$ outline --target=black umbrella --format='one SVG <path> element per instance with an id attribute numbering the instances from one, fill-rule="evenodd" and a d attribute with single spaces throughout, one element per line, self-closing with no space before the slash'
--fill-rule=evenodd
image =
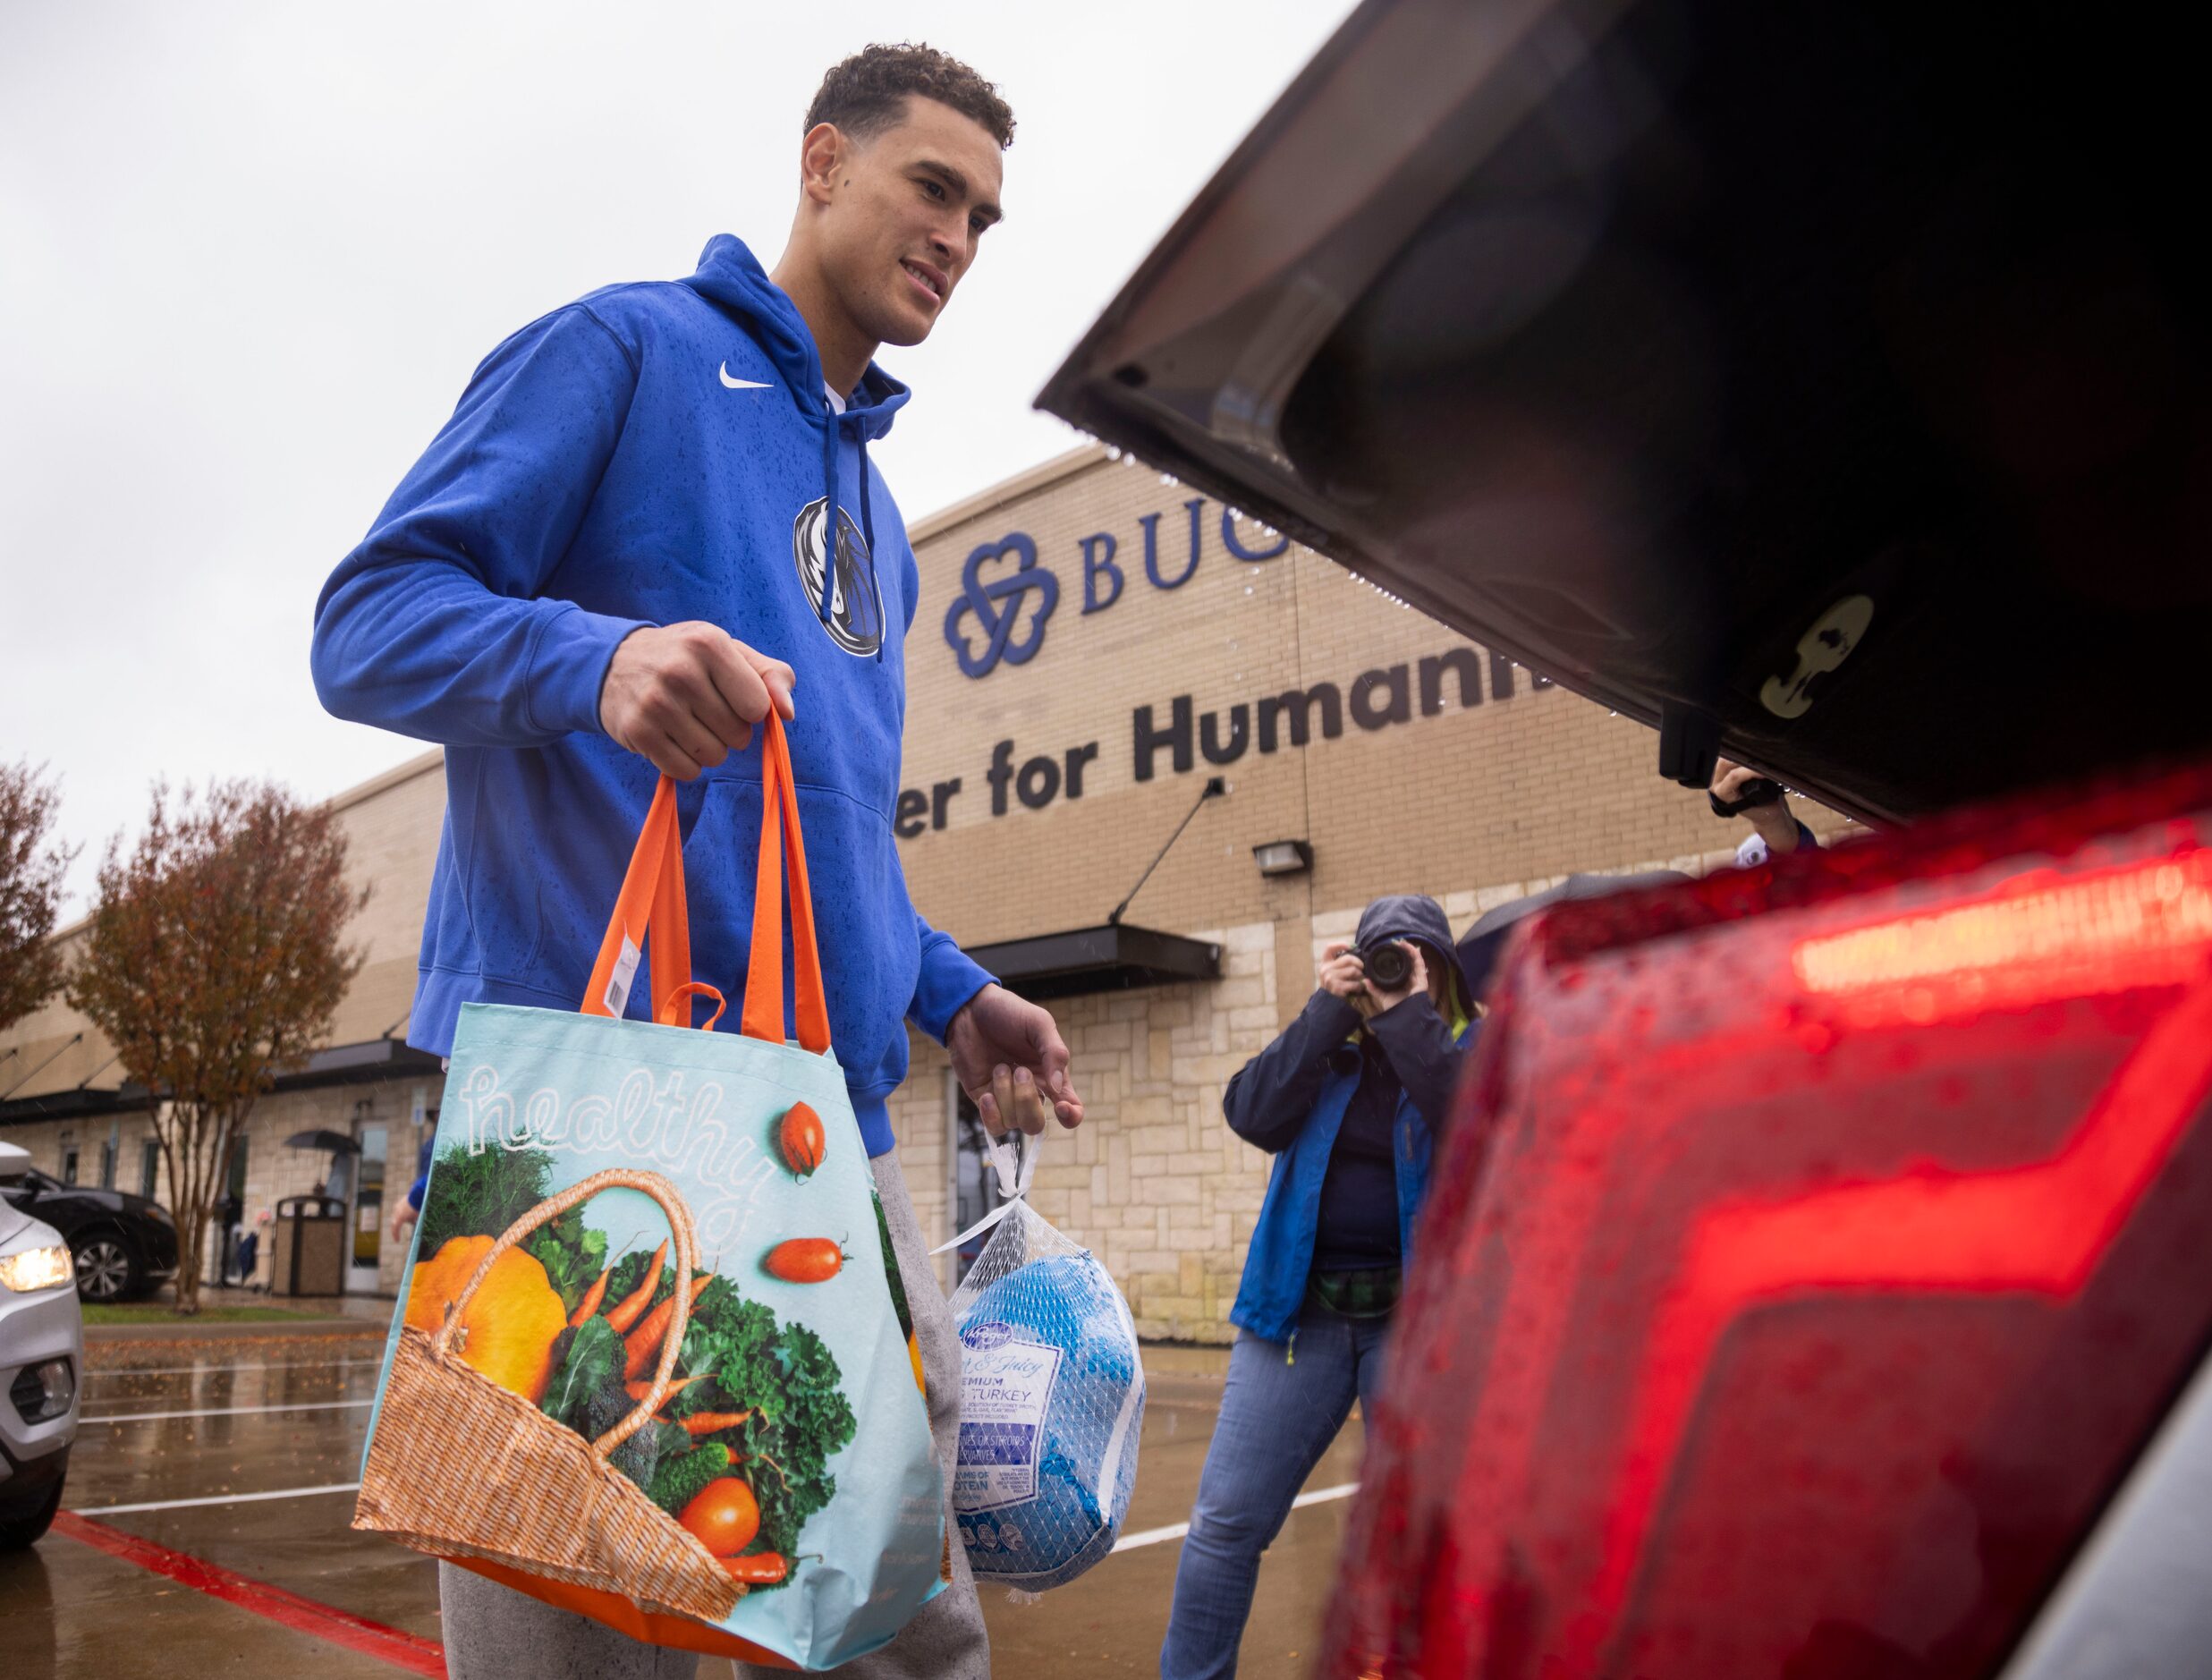
<path id="1" fill-rule="evenodd" d="M 300 1132 L 284 1140 L 288 1148 L 322 1150 L 335 1154 L 358 1153 L 360 1147 L 358 1141 L 346 1134 L 326 1129 Z"/>
<path id="2" fill-rule="evenodd" d="M 1469 983 L 1479 998 L 1486 988 L 1491 971 L 1512 929 L 1529 916 L 1559 902 L 1595 898 L 1626 890 L 1683 883 L 1692 878 L 1675 870 L 1657 870 L 1621 875 L 1574 874 L 1536 894 L 1494 907 L 1480 916 L 1458 942 L 1457 950 Z"/>

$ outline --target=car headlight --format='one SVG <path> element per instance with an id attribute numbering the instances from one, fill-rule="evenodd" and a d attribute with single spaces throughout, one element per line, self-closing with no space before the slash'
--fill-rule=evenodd
<path id="1" fill-rule="evenodd" d="M 30 1293 L 54 1287 L 73 1281 L 73 1270 L 68 1248 L 57 1244 L 26 1250 L 0 1259 L 0 1285 L 17 1293 Z"/>
<path id="2" fill-rule="evenodd" d="M 174 1218 L 170 1209 L 161 1204 L 156 1203 L 148 1210 L 151 1217 L 160 1223 L 174 1227 Z"/>

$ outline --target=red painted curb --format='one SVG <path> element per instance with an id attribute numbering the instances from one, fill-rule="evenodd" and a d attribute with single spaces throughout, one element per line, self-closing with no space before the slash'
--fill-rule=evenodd
<path id="1" fill-rule="evenodd" d="M 447 1671 L 442 1645 L 297 1595 L 72 1512 L 57 1512 L 52 1524 L 55 1532 L 288 1628 L 357 1651 L 412 1674 L 445 1680 Z"/>

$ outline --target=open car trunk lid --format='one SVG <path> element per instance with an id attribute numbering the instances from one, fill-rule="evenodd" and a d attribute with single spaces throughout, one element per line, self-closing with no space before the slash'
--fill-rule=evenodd
<path id="1" fill-rule="evenodd" d="M 1039 405 L 1283 530 L 1424 610 L 1601 703 L 1663 726 L 1662 767 L 1699 782 L 1716 745 L 1847 811 L 1880 820 L 2206 746 L 2204 619 L 2212 601 L 2212 433 L 2204 395 L 2206 267 L 2194 234 L 2191 61 L 2141 27 L 2052 6 L 1762 5 L 1742 0 L 1372 0 L 1356 12 L 1207 187 L 1047 386 Z"/>

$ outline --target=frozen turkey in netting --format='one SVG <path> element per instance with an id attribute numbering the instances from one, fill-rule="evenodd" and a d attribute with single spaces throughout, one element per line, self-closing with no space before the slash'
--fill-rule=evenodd
<path id="1" fill-rule="evenodd" d="M 951 1303 L 963 1348 L 962 1412 L 952 1503 L 974 1574 L 1031 1592 L 1066 1583 L 1113 1551 L 1133 1494 L 1145 1382 L 1132 1321 L 1120 1293 L 1102 1264 L 1019 1200 L 1010 1202 Z"/>

